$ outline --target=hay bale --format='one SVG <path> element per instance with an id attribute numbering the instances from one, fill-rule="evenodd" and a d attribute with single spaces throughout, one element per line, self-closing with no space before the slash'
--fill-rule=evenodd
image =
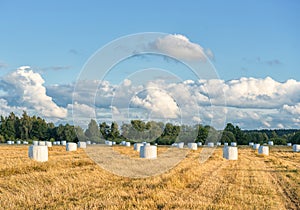
<path id="1" fill-rule="evenodd" d="M 141 145 L 142 146 L 145 144 L 141 143 L 135 143 L 134 146 L 134 150 L 140 152 Z"/>
<path id="2" fill-rule="evenodd" d="M 86 148 L 87 143 L 85 142 L 80 142 L 79 140 L 78 144 L 78 148 Z"/>
<path id="3" fill-rule="evenodd" d="M 208 142 L 207 146 L 210 147 L 214 147 L 214 143 L 212 142 Z"/>
<path id="4" fill-rule="evenodd" d="M 66 146 L 67 142 L 65 141 L 61 141 L 60 144 L 64 146 Z"/>
<path id="5" fill-rule="evenodd" d="M 300 145 L 298 144 L 294 144 L 293 147 L 293 151 L 296 152 L 300 152 Z"/>
<path id="6" fill-rule="evenodd" d="M 86 141 L 87 145 L 90 145 L 91 143 L 91 141 Z"/>
<path id="7" fill-rule="evenodd" d="M 249 142 L 249 146 L 253 147 L 254 143 L 255 142 Z"/>
<path id="8" fill-rule="evenodd" d="M 192 150 L 197 150 L 197 143 L 188 143 L 188 148 Z"/>
<path id="9" fill-rule="evenodd" d="M 48 141 L 46 141 L 46 146 L 48 147 L 52 147 L 52 142 Z"/>
<path id="10" fill-rule="evenodd" d="M 253 147 L 254 150 L 258 150 L 260 146 L 260 144 L 254 144 Z"/>
<path id="11" fill-rule="evenodd" d="M 19 140 L 16 142 L 19 146 L 21 143 L 21 141 Z"/>
<path id="12" fill-rule="evenodd" d="M 33 141 L 33 145 L 38 146 L 39 144 L 39 142 L 37 141 Z"/>
<path id="13" fill-rule="evenodd" d="M 148 145 L 144 145 L 140 147 L 140 158 L 153 159 L 157 158 L 157 147 L 155 146 Z"/>
<path id="14" fill-rule="evenodd" d="M 274 144 L 274 142 L 272 141 L 268 141 L 268 145 L 273 146 Z"/>
<path id="15" fill-rule="evenodd" d="M 177 143 L 177 148 L 183 148 L 184 146 L 184 142 L 181 142 Z"/>
<path id="16" fill-rule="evenodd" d="M 39 141 L 38 145 L 41 146 L 46 146 L 46 145 L 45 141 Z"/>
<path id="17" fill-rule="evenodd" d="M 111 141 L 106 140 L 105 143 L 106 145 L 111 146 L 113 145 L 113 142 Z"/>
<path id="18" fill-rule="evenodd" d="M 111 143 L 114 145 L 116 145 L 116 142 L 114 141 Z"/>
<path id="19" fill-rule="evenodd" d="M 126 145 L 126 141 L 123 141 L 119 144 L 125 146 Z"/>
<path id="20" fill-rule="evenodd" d="M 228 160 L 237 160 L 238 158 L 238 148 L 235 146 L 225 146 L 223 149 L 223 158 L 227 159 Z"/>
<path id="21" fill-rule="evenodd" d="M 198 142 L 197 145 L 198 146 L 202 146 L 202 142 Z"/>
<path id="22" fill-rule="evenodd" d="M 28 156 L 29 158 L 40 162 L 44 162 L 48 161 L 48 147 L 46 146 L 42 146 L 32 145 L 30 146 L 29 147 L 28 152 Z"/>
<path id="23" fill-rule="evenodd" d="M 225 141 L 224 146 L 228 146 L 228 143 L 226 142 Z"/>
<path id="24" fill-rule="evenodd" d="M 23 141 L 24 146 L 25 145 L 28 145 L 28 142 L 27 141 Z"/>
<path id="25" fill-rule="evenodd" d="M 175 147 L 179 146 L 176 144 L 178 143 L 174 143 L 170 146 Z"/>
<path id="26" fill-rule="evenodd" d="M 56 144 L 59 145 L 61 144 L 60 141 L 57 141 Z"/>
<path id="27" fill-rule="evenodd" d="M 292 146 L 292 143 L 287 143 L 287 146 Z"/>
<path id="28" fill-rule="evenodd" d="M 10 145 L 12 144 L 12 141 L 8 140 L 10 141 L 7 141 L 7 144 Z"/>
<path id="29" fill-rule="evenodd" d="M 131 143 L 130 142 L 126 142 L 125 145 L 126 147 L 130 147 L 131 145 Z"/>
<path id="30" fill-rule="evenodd" d="M 238 146 L 237 145 L 237 143 L 235 142 L 231 142 L 231 146 L 234 147 Z"/>
<path id="31" fill-rule="evenodd" d="M 66 146 L 66 151 L 76 151 L 77 149 L 77 144 L 75 143 L 67 143 Z"/>
<path id="32" fill-rule="evenodd" d="M 53 145 L 57 145 L 57 142 L 55 141 L 54 140 Z"/>
<path id="33" fill-rule="evenodd" d="M 269 147 L 267 146 L 260 146 L 258 150 L 258 154 L 261 155 L 263 155 L 268 156 L 269 154 Z"/>

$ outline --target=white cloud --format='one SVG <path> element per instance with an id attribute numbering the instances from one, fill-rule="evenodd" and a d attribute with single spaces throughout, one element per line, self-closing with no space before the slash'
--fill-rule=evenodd
<path id="1" fill-rule="evenodd" d="M 67 111 L 65 108 L 57 106 L 53 101 L 51 97 L 46 94 L 46 88 L 43 86 L 44 82 L 43 78 L 39 74 L 32 71 L 29 66 L 24 66 L 11 73 L 5 76 L 3 79 L 4 82 L 8 88 L 3 91 L 8 91 L 8 95 L 13 95 L 18 98 L 18 102 L 22 105 L 35 110 L 39 115 L 47 117 L 63 118 L 67 116 Z"/>
<path id="2" fill-rule="evenodd" d="M 194 61 L 198 60 L 202 61 L 206 61 L 205 51 L 204 48 L 197 44 L 192 42 L 186 37 L 183 35 L 177 34 L 173 34 L 175 35 L 167 35 L 161 38 L 158 38 L 155 42 L 151 44 L 153 48 L 157 50 L 162 53 L 170 55 L 178 59 L 181 59 L 189 61 Z M 206 52 L 208 53 L 208 57 L 212 58 L 213 54 L 211 50 L 207 48 Z"/>
<path id="3" fill-rule="evenodd" d="M 288 104 L 283 105 L 283 110 L 287 111 L 287 112 L 292 114 L 295 115 L 300 115 L 300 103 L 298 103 L 296 104 L 291 106 L 287 105 Z"/>

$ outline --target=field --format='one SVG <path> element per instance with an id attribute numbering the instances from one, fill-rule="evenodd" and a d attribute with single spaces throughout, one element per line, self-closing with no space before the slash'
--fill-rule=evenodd
<path id="1" fill-rule="evenodd" d="M 186 158 L 174 167 L 159 175 L 143 178 L 131 178 L 115 175 L 102 168 L 93 161 L 82 148 L 74 152 L 66 152 L 63 146 L 52 147 L 49 152 L 49 161 L 44 163 L 35 162 L 27 158 L 28 146 L 14 146 L 0 145 L 0 209 L 300 209 L 300 153 L 293 153 L 291 147 L 270 147 L 270 156 L 261 157 L 253 150 L 248 147 L 239 147 L 239 161 L 229 161 L 222 158 L 222 148 L 217 148 L 209 159 L 205 163 L 199 164 L 199 156 L 201 149 L 197 151 L 186 151 Z M 137 153 L 132 148 L 122 147 L 116 147 L 112 150 L 125 156 L 129 159 L 137 159 Z M 166 149 L 162 147 L 158 151 L 160 156 L 164 154 Z M 118 164 L 117 160 L 112 163 Z"/>

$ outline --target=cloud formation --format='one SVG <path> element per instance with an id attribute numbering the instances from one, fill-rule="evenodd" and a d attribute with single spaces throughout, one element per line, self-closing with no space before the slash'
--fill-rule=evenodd
<path id="1" fill-rule="evenodd" d="M 39 74 L 32 71 L 29 66 L 24 66 L 11 73 L 5 76 L 2 80 L 6 88 L 3 90 L 8 93 L 7 95 L 11 96 L 14 101 L 26 107 L 34 109 L 38 113 L 42 116 L 46 117 L 50 117 L 63 118 L 67 116 L 67 111 L 65 108 L 57 106 L 53 101 L 51 97 L 46 94 L 46 88 L 43 86 L 44 82 L 43 78 Z"/>
<path id="2" fill-rule="evenodd" d="M 155 41 L 156 42 L 151 43 L 151 47 L 157 50 L 162 53 L 171 55 L 172 56 L 178 59 L 181 59 L 189 61 L 206 61 L 207 58 L 205 52 L 209 58 L 213 58 L 214 57 L 212 51 L 209 49 L 205 49 L 199 45 L 190 41 L 186 36 L 178 34 L 173 34 L 175 35 L 166 35 L 165 37 L 159 38 Z"/>

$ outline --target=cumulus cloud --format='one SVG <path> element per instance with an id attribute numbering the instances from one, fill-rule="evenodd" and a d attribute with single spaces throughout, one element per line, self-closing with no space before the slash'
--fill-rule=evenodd
<path id="1" fill-rule="evenodd" d="M 6 91 L 10 97 L 14 97 L 14 101 L 22 105 L 35 110 L 40 116 L 48 117 L 63 118 L 67 116 L 67 111 L 65 108 L 57 106 L 53 101 L 51 97 L 46 94 L 46 89 L 43 85 L 44 81 L 40 74 L 36 73 L 31 70 L 29 66 L 24 66 L 19 68 L 15 71 L 5 76 L 2 80 L 3 86 L 7 88 L 3 90 Z"/>
<path id="2" fill-rule="evenodd" d="M 294 105 L 289 106 L 291 105 L 284 104 L 283 106 L 283 110 L 291 114 L 296 115 L 300 115 L 300 103 L 298 103 Z"/>
<path id="3" fill-rule="evenodd" d="M 206 56 L 205 52 L 207 53 L 208 58 L 213 58 L 213 54 L 211 50 L 209 49 L 205 50 L 204 48 L 197 44 L 190 41 L 186 36 L 178 34 L 173 34 L 175 35 L 167 35 L 161 38 L 158 38 L 155 42 L 151 43 L 151 47 L 157 50 L 162 53 L 171 55 L 173 57 L 189 61 L 206 61 Z"/>

